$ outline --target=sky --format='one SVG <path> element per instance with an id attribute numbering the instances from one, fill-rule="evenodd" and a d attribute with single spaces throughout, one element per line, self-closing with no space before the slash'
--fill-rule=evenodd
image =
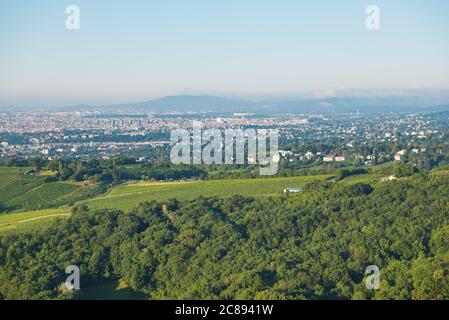
<path id="1" fill-rule="evenodd" d="M 320 96 L 378 94 L 402 94 L 413 91 L 432 92 L 449 91 L 449 1 L 445 0 L 344 0 L 340 1 L 326 0 L 133 0 L 34 0 L 0 0 L 0 104 L 11 106 L 47 106 L 81 104 L 103 104 L 142 101 L 166 95 L 185 94 L 203 94 L 249 98 L 295 96 Z M 367 5 L 377 5 L 380 10 L 380 29 L 372 31 L 365 27 Z M 80 30 L 66 29 L 66 7 L 72 4 L 80 8 Z"/>

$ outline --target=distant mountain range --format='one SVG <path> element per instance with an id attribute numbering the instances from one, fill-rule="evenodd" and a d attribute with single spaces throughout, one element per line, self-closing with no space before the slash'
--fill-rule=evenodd
<path id="1" fill-rule="evenodd" d="M 352 97 L 340 98 L 331 98 L 310 100 L 302 99 L 276 100 L 249 101 L 210 96 L 199 96 L 184 95 L 180 96 L 169 96 L 158 99 L 136 103 L 96 106 L 82 105 L 53 109 L 55 111 L 89 111 L 130 113 L 135 112 L 153 113 L 157 114 L 166 113 L 202 113 L 206 112 L 233 113 L 238 112 L 266 114 L 327 114 L 350 113 L 358 112 L 363 113 L 408 112 L 434 112 L 449 111 L 449 99 L 433 99 L 414 97 L 391 97 L 369 98 Z"/>

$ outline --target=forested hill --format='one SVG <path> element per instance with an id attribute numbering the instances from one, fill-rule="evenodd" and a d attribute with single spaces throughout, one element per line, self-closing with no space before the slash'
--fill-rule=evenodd
<path id="1" fill-rule="evenodd" d="M 65 268 L 69 265 L 79 265 L 82 275 L 82 285 L 100 279 L 121 279 L 134 289 L 144 293 L 151 299 L 205 299 L 327 299 L 331 298 L 360 299 L 449 299 L 449 175 L 416 175 L 411 178 L 384 183 L 373 189 L 367 185 L 311 185 L 301 194 L 255 199 L 242 197 L 199 199 L 184 202 L 170 201 L 164 204 L 154 202 L 143 204 L 129 214 L 113 211 L 90 212 L 85 208 L 79 207 L 70 218 L 36 234 L 17 234 L 5 235 L 0 238 L 0 297 L 8 299 L 72 298 L 70 294 L 65 294 L 59 290 L 66 277 Z M 370 291 L 364 286 L 365 268 L 373 263 L 381 269 L 381 285 L 378 291 Z"/>

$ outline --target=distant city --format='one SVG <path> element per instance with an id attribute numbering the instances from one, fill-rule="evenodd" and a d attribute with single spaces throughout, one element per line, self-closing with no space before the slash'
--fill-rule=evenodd
<path id="1" fill-rule="evenodd" d="M 289 115 L 267 116 L 250 113 L 194 114 L 116 114 L 83 111 L 79 112 L 5 112 L 0 114 L 0 159 L 11 159 L 41 157 L 49 160 L 58 159 L 74 160 L 95 158 L 107 160 L 115 156 L 124 156 L 133 157 L 141 162 L 150 162 L 161 157 L 168 159 L 170 144 L 170 131 L 177 129 L 191 129 L 193 120 L 202 121 L 204 127 L 223 130 L 237 128 L 278 128 L 280 133 L 280 153 L 284 162 L 308 164 L 315 163 L 347 162 L 356 165 L 417 158 L 430 152 L 429 142 L 443 142 L 448 133 L 449 125 L 449 112 L 426 113 L 388 114 L 384 113 L 372 114 L 353 113 L 334 115 Z M 434 153 L 443 153 L 442 146 L 435 148 Z"/>

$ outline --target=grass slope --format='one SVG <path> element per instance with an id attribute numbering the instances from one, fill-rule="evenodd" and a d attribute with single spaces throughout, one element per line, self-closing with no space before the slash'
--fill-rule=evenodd
<path id="1" fill-rule="evenodd" d="M 25 231 L 41 226 L 46 225 L 51 222 L 57 218 L 66 217 L 70 212 L 70 208 L 59 208 L 57 209 L 51 209 L 35 211 L 17 212 L 0 214 L 0 233 L 8 231 Z"/>

